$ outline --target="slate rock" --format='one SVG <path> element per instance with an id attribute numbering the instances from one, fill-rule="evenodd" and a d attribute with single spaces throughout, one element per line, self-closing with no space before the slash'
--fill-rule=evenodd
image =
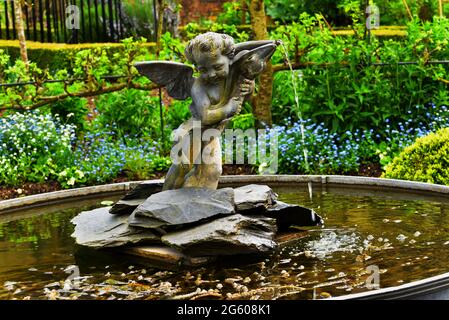
<path id="1" fill-rule="evenodd" d="M 135 188 L 130 191 L 120 200 L 115 204 L 114 204 L 110 210 L 110 214 L 130 214 L 151 195 L 156 193 L 162 191 L 163 186 L 163 182 L 145 181 L 135 186 Z"/>
<path id="2" fill-rule="evenodd" d="M 258 211 L 253 209 L 266 207 L 275 203 L 277 196 L 270 187 L 264 185 L 260 185 L 250 184 L 252 185 L 247 185 L 234 189 L 235 197 L 234 202 L 235 200 L 236 211 L 239 212 L 253 210 L 254 213 Z"/>
<path id="3" fill-rule="evenodd" d="M 140 228 L 151 229 L 151 233 L 152 232 L 158 235 L 163 235 L 167 233 L 162 227 L 157 227 L 160 225 L 160 221 L 149 217 L 143 216 L 138 216 L 137 217 L 135 213 L 133 213 L 129 216 L 128 220 L 128 224 L 133 227 Z"/>
<path id="4" fill-rule="evenodd" d="M 279 231 L 284 231 L 292 226 L 318 226 L 323 224 L 323 219 L 312 209 L 307 208 L 297 205 L 293 205 L 285 203 L 280 201 L 276 201 L 274 205 L 268 207 L 262 215 L 271 218 L 276 219 L 277 224 Z"/>
<path id="5" fill-rule="evenodd" d="M 130 244 L 141 243 L 160 243 L 160 238 L 150 231 L 145 229 L 133 228 L 128 225 L 128 217 L 121 215 L 112 215 L 109 213 L 110 207 L 104 207 L 93 210 L 82 212 L 71 221 L 76 225 L 72 237 L 76 239 L 77 244 L 94 248 L 101 248 L 116 247 Z"/>
<path id="6" fill-rule="evenodd" d="M 140 227 L 153 228 L 158 228 L 170 226 L 183 226 L 189 224 L 207 220 L 222 215 L 227 215 L 235 213 L 234 204 L 234 192 L 232 188 L 225 188 L 216 190 L 212 190 L 203 188 L 180 188 L 182 189 L 169 190 L 157 193 L 152 195 L 143 203 L 136 208 L 131 216 L 129 221 L 131 226 L 135 224 Z M 145 221 L 145 223 L 136 223 L 136 218 L 145 218 L 139 221 Z"/>
<path id="7" fill-rule="evenodd" d="M 236 214 L 229 216 L 223 217 L 207 223 L 185 230 L 168 233 L 161 238 L 163 243 L 180 250 L 185 254 L 192 256 L 215 256 L 244 254 L 265 253 L 269 252 L 275 248 L 276 244 L 274 238 L 276 231 L 276 220 L 264 217 L 250 217 Z"/>

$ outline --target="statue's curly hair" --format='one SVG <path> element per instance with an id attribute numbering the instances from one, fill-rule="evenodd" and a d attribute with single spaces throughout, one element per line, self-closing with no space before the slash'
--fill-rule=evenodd
<path id="1" fill-rule="evenodd" d="M 186 57 L 190 62 L 195 64 L 194 52 L 216 52 L 217 49 L 222 54 L 227 56 L 231 59 L 234 57 L 235 47 L 234 39 L 229 35 L 212 32 L 206 32 L 208 33 L 201 34 L 197 36 L 189 42 L 185 50 Z"/>

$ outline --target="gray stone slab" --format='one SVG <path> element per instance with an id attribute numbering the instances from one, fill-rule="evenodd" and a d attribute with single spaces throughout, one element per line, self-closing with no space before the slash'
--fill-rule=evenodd
<path id="1" fill-rule="evenodd" d="M 178 227 L 189 224 L 207 220 L 222 215 L 227 215 L 235 213 L 234 206 L 234 192 L 232 188 L 226 188 L 217 190 L 213 190 L 200 188 L 184 188 L 180 189 L 163 191 L 152 195 L 143 203 L 136 208 L 130 218 L 131 227 L 135 221 L 134 217 L 137 218 L 141 217 L 146 219 L 140 219 L 141 222 L 145 220 L 149 223 L 146 226 L 139 222 L 138 227 L 157 228 L 172 226 Z"/>
<path id="2" fill-rule="evenodd" d="M 110 210 L 110 214 L 130 214 L 141 204 L 149 197 L 153 194 L 162 191 L 163 182 L 145 181 L 139 184 L 138 184 L 130 191 L 120 200 L 115 204 L 114 204 Z"/>
<path id="3" fill-rule="evenodd" d="M 109 212 L 110 207 L 105 207 L 83 212 L 71 220 L 75 225 L 75 230 L 71 237 L 76 239 L 77 244 L 94 248 L 104 248 L 115 247 L 138 243 L 160 243 L 160 238 L 148 230 L 130 227 L 128 224 L 128 217 L 121 215 L 111 215 Z"/>
<path id="4" fill-rule="evenodd" d="M 239 212 L 249 210 L 260 207 L 264 206 L 268 206 L 273 204 L 277 198 L 277 194 L 275 194 L 271 188 L 265 185 L 250 184 L 234 189 L 235 197 L 234 202 L 235 200 L 236 211 Z"/>
<path id="5" fill-rule="evenodd" d="M 274 238 L 276 231 L 276 220 L 262 217 L 250 217 L 236 214 L 230 216 L 224 217 L 196 227 L 189 229 L 166 234 L 161 238 L 163 243 L 180 250 L 187 255 L 196 256 L 221 256 L 243 254 L 266 253 L 274 249 L 276 245 Z"/>

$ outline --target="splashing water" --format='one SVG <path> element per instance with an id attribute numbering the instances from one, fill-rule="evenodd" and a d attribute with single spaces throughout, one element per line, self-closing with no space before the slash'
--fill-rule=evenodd
<path id="1" fill-rule="evenodd" d="M 283 50 L 284 54 L 285 57 L 290 70 L 291 78 L 294 92 L 295 100 L 297 115 L 300 121 L 301 136 L 302 140 L 304 158 L 305 162 L 306 171 L 308 172 L 309 170 L 308 155 L 308 151 L 305 144 L 305 140 L 304 123 L 302 116 L 302 114 L 299 102 L 299 97 L 297 91 L 297 83 L 293 68 L 288 55 L 288 52 L 284 44 L 284 43 L 281 42 L 281 46 Z"/>

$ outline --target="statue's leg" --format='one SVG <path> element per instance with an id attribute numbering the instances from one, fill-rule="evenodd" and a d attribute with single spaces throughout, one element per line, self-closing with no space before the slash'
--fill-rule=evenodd
<path id="1" fill-rule="evenodd" d="M 217 189 L 219 178 L 222 172 L 222 159 L 220 138 L 214 137 L 208 142 L 203 142 L 200 155 L 199 155 L 201 162 L 194 163 L 191 171 L 186 175 L 184 187 L 201 187 L 215 190 Z"/>
<path id="2" fill-rule="evenodd" d="M 185 181 L 185 179 L 184 178 L 189 169 L 189 165 L 179 164 L 172 164 L 165 178 L 163 189 L 165 192 L 165 190 L 169 190 L 178 189 L 182 187 Z"/>
<path id="3" fill-rule="evenodd" d="M 190 171 L 192 167 L 192 163 L 191 159 L 192 155 L 192 145 L 191 118 L 185 122 L 178 128 L 179 132 L 178 139 L 172 147 L 171 154 L 171 158 L 173 163 L 170 168 L 166 175 L 163 190 L 168 190 L 179 189 L 184 185 L 185 179 L 186 174 Z"/>

